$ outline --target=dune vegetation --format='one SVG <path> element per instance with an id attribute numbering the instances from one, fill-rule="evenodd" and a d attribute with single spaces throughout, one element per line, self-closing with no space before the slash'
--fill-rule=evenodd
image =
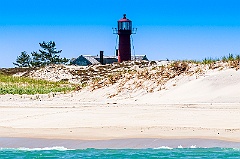
<path id="1" fill-rule="evenodd" d="M 194 75 L 198 76 L 210 69 L 216 69 L 220 70 L 228 68 L 232 68 L 237 70 L 240 69 L 240 56 L 238 55 L 234 56 L 230 54 L 221 58 L 206 58 L 201 61 L 186 60 L 178 61 L 140 61 L 135 61 L 102 65 L 94 65 L 83 67 L 60 65 L 53 65 L 37 68 L 20 68 L 0 69 L 0 94 L 29 94 L 27 95 L 36 94 L 47 94 L 53 92 L 63 92 L 65 93 L 74 90 L 80 90 L 86 87 L 93 90 L 112 85 L 118 83 L 118 92 L 122 92 L 122 90 L 126 89 L 130 90 L 141 89 L 151 92 L 158 90 L 164 89 L 164 86 L 167 81 L 181 75 L 187 75 L 191 76 Z"/>
<path id="2" fill-rule="evenodd" d="M 1 74 L 0 75 L 0 94 L 21 94 L 19 95 L 25 94 L 29 94 L 27 95 L 34 94 L 46 94 L 52 92 L 67 92 L 72 90 L 76 88 L 73 85 L 63 81 L 57 82 L 53 82 L 45 80 L 34 79 L 26 77 L 18 77 Z"/>

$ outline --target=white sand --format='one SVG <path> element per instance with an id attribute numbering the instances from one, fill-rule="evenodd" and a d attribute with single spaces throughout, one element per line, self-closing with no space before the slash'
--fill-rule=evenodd
<path id="1" fill-rule="evenodd" d="M 145 97 L 149 99 L 148 103 L 186 103 L 240 103 L 240 72 L 233 69 L 229 69 L 221 71 L 216 70 L 207 72 L 207 74 L 196 79 L 195 76 L 187 77 L 183 77 L 180 81 L 176 82 L 176 86 L 174 87 L 170 85 L 175 82 L 172 80 L 169 84 L 170 89 L 164 92 L 159 92 L 152 94 L 147 94 Z M 143 98 L 139 102 L 145 102 Z"/>
<path id="2" fill-rule="evenodd" d="M 71 139 L 94 140 L 137 138 L 192 138 L 217 139 L 240 142 L 240 71 L 236 71 L 232 69 L 208 71 L 206 75 L 198 77 L 194 76 L 183 76 L 177 77 L 166 84 L 166 90 L 156 91 L 152 93 L 147 93 L 146 91 L 138 90 L 130 93 L 126 90 L 120 94 L 112 98 L 107 97 L 116 91 L 116 84 L 112 86 L 91 91 L 84 90 L 80 92 L 75 92 L 68 94 L 59 94 L 54 97 L 49 97 L 49 95 L 41 95 L 35 100 L 36 95 L 31 97 L 27 96 L 9 95 L 4 95 L 0 96 L 0 137 L 22 137 L 35 138 L 58 139 Z"/>

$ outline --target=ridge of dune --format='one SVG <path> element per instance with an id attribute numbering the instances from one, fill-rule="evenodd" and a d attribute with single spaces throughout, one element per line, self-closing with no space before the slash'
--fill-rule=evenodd
<path id="1" fill-rule="evenodd" d="M 126 102 L 159 104 L 164 103 L 240 103 L 239 93 L 240 95 L 240 71 L 238 71 L 239 65 L 232 67 L 229 63 L 219 62 L 209 65 L 198 64 L 183 62 L 166 61 L 156 62 L 134 62 L 117 63 L 110 65 L 78 66 L 53 65 L 28 72 L 27 76 L 33 78 L 50 80 L 51 81 L 59 81 L 64 80 L 78 85 L 77 87 L 77 91 L 66 94 L 57 93 L 66 101 L 74 98 L 67 98 L 70 96 L 74 96 L 83 102 L 119 102 L 126 103 Z M 49 95 L 37 95 L 44 100 L 49 100 Z M 33 95 L 20 95 L 25 98 L 35 96 Z M 20 73 L 14 75 L 22 76 L 25 73 Z"/>

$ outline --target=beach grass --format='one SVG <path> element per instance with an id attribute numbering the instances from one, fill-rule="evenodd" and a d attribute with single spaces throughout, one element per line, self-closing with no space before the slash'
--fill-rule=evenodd
<path id="1" fill-rule="evenodd" d="M 234 56 L 234 55 L 230 53 L 226 56 L 224 56 L 220 58 L 204 58 L 202 61 L 203 64 L 208 64 L 213 63 L 218 61 L 227 62 L 236 61 L 240 61 L 240 55 L 238 55 Z"/>
<path id="2" fill-rule="evenodd" d="M 75 86 L 72 84 L 68 84 L 70 83 L 62 81 L 58 82 L 52 82 L 44 80 L 38 79 L 34 79 L 26 77 L 17 77 L 1 74 L 0 75 L 0 93 L 1 95 L 8 94 L 21 94 L 19 95 L 26 94 L 30 95 L 35 94 L 46 94 L 52 92 L 67 92 L 75 89 Z"/>

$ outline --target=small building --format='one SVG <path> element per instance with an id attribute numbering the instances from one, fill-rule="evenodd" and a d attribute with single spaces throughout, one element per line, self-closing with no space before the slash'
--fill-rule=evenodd
<path id="1" fill-rule="evenodd" d="M 101 59 L 100 61 L 100 56 L 83 55 L 81 55 L 77 58 L 75 58 L 71 59 L 70 64 L 81 66 L 95 65 L 100 64 L 102 63 L 100 63 Z M 103 56 L 103 63 L 101 64 L 111 64 L 115 62 L 118 62 L 118 56 Z M 137 56 L 132 56 L 131 59 L 133 61 L 141 61 L 146 60 L 144 61 L 149 61 L 147 57 L 145 56 L 147 55 L 135 55 Z"/>
<path id="2" fill-rule="evenodd" d="M 81 55 L 77 58 L 73 58 L 70 62 L 70 64 L 81 66 L 85 66 L 92 65 L 100 64 L 100 62 L 95 59 L 94 56 L 87 56 Z"/>

